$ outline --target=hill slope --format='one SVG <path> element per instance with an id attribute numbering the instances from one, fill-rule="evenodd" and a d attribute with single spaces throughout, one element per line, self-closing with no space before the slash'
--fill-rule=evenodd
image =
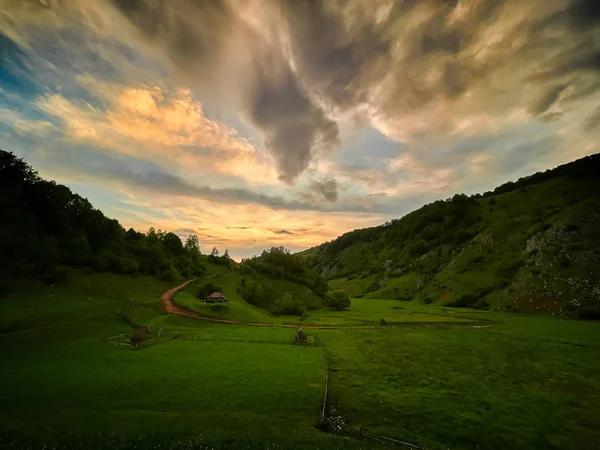
<path id="1" fill-rule="evenodd" d="M 600 155 L 594 155 L 571 163 L 500 186 L 492 192 L 468 197 L 462 194 L 427 205 L 401 218 L 377 227 L 349 232 L 332 241 L 301 253 L 313 267 L 328 278 L 331 287 L 344 289 L 353 295 L 377 298 L 418 299 L 446 304 L 528 312 L 548 312 L 565 316 L 581 310 L 584 317 L 587 309 L 600 307 Z"/>
<path id="2" fill-rule="evenodd" d="M 125 230 L 117 220 L 106 217 L 86 199 L 72 192 L 66 186 L 42 179 L 32 167 L 11 153 L 0 150 L 0 208 L 4 219 L 0 223 L 0 294 L 12 292 L 19 281 L 40 279 L 48 283 L 65 283 L 80 269 L 87 273 L 98 272 L 137 276 L 144 275 L 153 276 L 171 283 L 197 277 L 230 274 L 223 284 L 234 290 L 228 296 L 235 295 L 249 303 L 244 310 L 269 316 L 269 313 L 302 315 L 306 309 L 315 309 L 321 306 L 321 298 L 327 290 L 327 283 L 300 259 L 282 247 L 265 250 L 261 256 L 246 260 L 239 265 L 229 258 L 227 250 L 219 257 L 217 251 L 209 255 L 201 255 L 197 235 L 189 235 L 184 245 L 177 234 L 151 228 L 146 234 L 132 229 Z"/>

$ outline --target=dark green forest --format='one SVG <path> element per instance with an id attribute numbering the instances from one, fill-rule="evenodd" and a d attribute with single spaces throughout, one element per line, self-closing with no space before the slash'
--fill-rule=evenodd
<path id="1" fill-rule="evenodd" d="M 0 199 L 3 217 L 0 223 L 0 253 L 4 256 L 0 261 L 1 271 L 6 279 L 35 275 L 49 282 L 65 281 L 71 268 L 87 268 L 92 270 L 125 274 L 148 274 L 170 281 L 201 275 L 206 269 L 201 257 L 197 235 L 190 235 L 184 245 L 178 236 L 173 233 L 151 228 L 146 234 L 132 229 L 125 230 L 117 220 L 108 218 L 99 210 L 94 208 L 88 200 L 73 192 L 66 186 L 42 179 L 25 161 L 6 151 L 0 151 Z"/>

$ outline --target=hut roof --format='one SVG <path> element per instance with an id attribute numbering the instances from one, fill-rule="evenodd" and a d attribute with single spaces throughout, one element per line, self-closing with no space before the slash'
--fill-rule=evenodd
<path id="1" fill-rule="evenodd" d="M 207 298 L 212 299 L 221 298 L 225 298 L 225 297 L 222 293 L 218 292 L 214 292 L 207 297 Z"/>

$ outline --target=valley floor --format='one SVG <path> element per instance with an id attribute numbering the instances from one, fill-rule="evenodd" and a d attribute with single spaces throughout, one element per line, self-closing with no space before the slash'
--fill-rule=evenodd
<path id="1" fill-rule="evenodd" d="M 160 294 L 172 287 L 150 278 L 131 278 L 105 274 L 83 275 L 65 286 L 24 286 L 18 295 L 1 297 L 0 340 L 0 448 L 86 448 L 375 448 L 376 443 L 350 439 L 317 430 L 322 406 L 326 362 L 330 366 L 327 414 L 341 417 L 349 425 L 430 449 L 504 448 L 595 448 L 600 438 L 600 326 L 596 323 L 455 309 L 391 300 L 355 299 L 347 312 L 311 311 L 303 326 L 323 327 L 306 330 L 326 345 L 293 346 L 294 330 L 282 325 L 298 322 L 297 318 L 272 316 L 234 298 L 230 309 L 237 311 L 236 321 L 267 323 L 268 327 L 212 322 L 162 312 Z M 131 323 L 147 324 L 163 334 L 156 344 L 136 350 L 108 346 L 107 337 L 131 332 Z M 175 301 L 187 307 L 202 308 L 193 298 L 191 287 L 173 296 Z"/>

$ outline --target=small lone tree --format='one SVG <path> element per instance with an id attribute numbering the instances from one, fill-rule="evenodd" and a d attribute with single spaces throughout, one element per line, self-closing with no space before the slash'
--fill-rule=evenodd
<path id="1" fill-rule="evenodd" d="M 349 309 L 351 306 L 351 300 L 348 294 L 341 290 L 334 290 L 328 292 L 325 296 L 325 302 L 326 306 L 336 310 L 340 310 Z"/>
<path id="2" fill-rule="evenodd" d="M 219 255 L 219 251 L 215 246 L 211 252 L 211 255 L 215 257 L 218 257 Z"/>

